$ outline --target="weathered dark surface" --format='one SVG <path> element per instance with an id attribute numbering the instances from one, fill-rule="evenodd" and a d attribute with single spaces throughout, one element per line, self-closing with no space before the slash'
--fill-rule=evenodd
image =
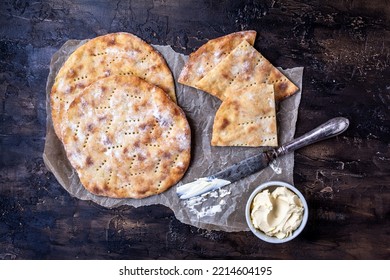
<path id="1" fill-rule="evenodd" d="M 242 259 L 390 259 L 389 235 L 390 179 L 390 2 L 377 0 L 369 1 L 278 1 L 161 1 L 25 1 L 2 1 L 0 5 L 0 92 L 1 99 L 0 166 L 0 259 L 162 259 L 235 258 Z M 278 246 L 262 243 L 248 232 L 230 233 L 201 230 L 178 222 L 169 209 L 159 206 L 137 208 L 125 207 L 111 210 L 71 197 L 45 168 L 42 158 L 45 133 L 45 87 L 51 55 L 68 39 L 84 39 L 115 31 L 131 32 L 151 43 L 171 45 L 177 51 L 188 54 L 209 39 L 243 29 L 254 29 L 259 32 L 255 45 L 274 65 L 286 67 L 305 66 L 304 83 L 296 136 L 335 116 L 344 116 L 350 119 L 350 128 L 342 135 L 296 152 L 295 183 L 306 195 L 310 208 L 309 224 L 301 236 L 290 243 Z"/>

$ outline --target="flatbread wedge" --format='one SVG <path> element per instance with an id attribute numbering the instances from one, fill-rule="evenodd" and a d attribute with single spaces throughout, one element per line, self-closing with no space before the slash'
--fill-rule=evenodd
<path id="1" fill-rule="evenodd" d="M 278 146 L 277 133 L 277 126 L 275 109 L 274 90 L 273 85 L 256 83 L 249 86 L 245 86 L 238 90 L 237 94 L 227 96 L 217 111 L 215 117 L 213 127 L 211 144 L 214 146 L 250 146 L 254 147 L 263 146 Z"/>
<path id="2" fill-rule="evenodd" d="M 245 39 L 249 44 L 253 45 L 256 37 L 256 31 L 250 30 L 248 31 L 242 31 L 233 33 L 210 40 L 197 49 L 197 50 L 189 55 L 189 58 L 182 70 L 179 76 L 178 81 L 179 83 L 196 88 L 197 83 L 206 73 L 212 69 L 221 61 L 236 47 Z"/>
<path id="3" fill-rule="evenodd" d="M 113 75 L 98 80 L 87 87 L 83 91 L 70 105 L 67 111 L 67 121 L 64 128 L 63 141 L 67 156 L 71 164 L 75 169 L 83 186 L 92 193 L 101 196 L 120 198 L 143 198 L 164 192 L 181 179 L 188 167 L 190 159 L 191 138 L 190 129 L 185 114 L 166 94 L 162 89 L 135 76 Z"/>
<path id="4" fill-rule="evenodd" d="M 57 136 L 62 140 L 62 133 L 61 124 L 65 122 L 64 117 L 64 113 L 73 100 L 80 95 L 83 89 L 99 79 L 112 75 L 135 75 L 163 89 L 173 101 L 176 101 L 175 88 L 172 74 L 164 58 L 150 45 L 141 39 L 134 35 L 129 33 L 120 32 L 97 37 L 88 41 L 73 52 L 64 64 L 57 75 L 51 93 L 50 99 L 51 104 L 53 124 Z"/>
<path id="5" fill-rule="evenodd" d="M 229 94 L 239 94 L 235 89 L 247 85 L 258 83 L 265 83 L 274 85 L 275 99 L 278 102 L 297 92 L 298 87 L 293 83 L 265 58 L 250 44 L 244 40 L 215 67 L 206 74 L 201 80 L 196 83 L 196 87 L 217 97 L 223 101 Z"/>

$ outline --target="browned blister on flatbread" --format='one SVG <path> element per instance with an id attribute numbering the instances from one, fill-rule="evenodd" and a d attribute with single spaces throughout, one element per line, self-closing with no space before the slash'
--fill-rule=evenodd
<path id="1" fill-rule="evenodd" d="M 189 126 L 184 113 L 166 94 L 163 90 L 135 76 L 129 75 L 113 75 L 106 78 L 100 79 L 86 87 L 78 97 L 71 103 L 67 112 L 67 121 L 64 125 L 63 136 L 63 143 L 70 162 L 77 172 L 81 182 L 86 189 L 97 195 L 118 198 L 143 198 L 163 192 L 179 181 L 187 170 L 190 160 L 191 139 Z"/>
<path id="2" fill-rule="evenodd" d="M 64 64 L 57 75 L 51 93 L 51 102 L 53 125 L 57 136 L 62 140 L 62 133 L 61 124 L 67 121 L 64 118 L 64 113 L 74 98 L 80 95 L 83 89 L 99 79 L 113 75 L 135 75 L 163 89 L 173 101 L 176 101 L 174 82 L 172 74 L 164 59 L 153 47 L 134 35 L 122 32 L 109 34 L 92 39 L 75 50 L 70 56 Z"/>
<path id="3" fill-rule="evenodd" d="M 196 83 L 196 87 L 213 95 L 222 100 L 226 98 L 228 94 L 238 94 L 234 88 L 240 88 L 245 85 L 249 85 L 257 83 L 265 83 L 274 85 L 275 97 L 275 101 L 280 101 L 297 92 L 298 87 L 285 76 L 265 58 L 251 45 L 247 41 L 243 40 L 237 47 L 216 66 L 205 75 L 201 80 Z"/>
<path id="4" fill-rule="evenodd" d="M 278 146 L 277 135 L 277 127 L 275 110 L 274 89 L 272 85 L 261 83 L 257 83 L 247 86 L 241 87 L 235 95 L 230 95 L 224 100 L 216 113 L 213 127 L 211 144 L 214 146 Z"/>
<path id="5" fill-rule="evenodd" d="M 189 58 L 181 72 L 177 82 L 196 88 L 196 83 L 203 78 L 205 74 L 216 66 L 221 61 L 237 46 L 245 39 L 249 44 L 253 45 L 256 37 L 256 31 L 251 30 L 247 31 L 244 31 L 232 33 L 227 35 L 210 40 L 188 56 Z"/>

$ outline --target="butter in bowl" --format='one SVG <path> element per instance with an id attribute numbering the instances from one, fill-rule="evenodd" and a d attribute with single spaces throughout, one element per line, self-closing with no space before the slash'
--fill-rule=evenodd
<path id="1" fill-rule="evenodd" d="M 287 183 L 279 181 L 271 181 L 258 186 L 252 193 L 247 202 L 245 212 L 247 224 L 252 232 L 259 238 L 264 241 L 271 243 L 282 243 L 290 241 L 299 235 L 306 225 L 308 218 L 308 206 L 304 197 L 298 189 Z"/>

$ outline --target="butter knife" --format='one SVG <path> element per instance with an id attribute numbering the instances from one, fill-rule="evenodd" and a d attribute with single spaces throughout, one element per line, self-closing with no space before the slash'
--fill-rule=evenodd
<path id="1" fill-rule="evenodd" d="M 340 134 L 348 128 L 349 124 L 349 120 L 342 117 L 337 117 L 330 120 L 307 133 L 277 148 L 266 151 L 243 160 L 227 168 L 207 177 L 200 178 L 193 182 L 178 186 L 176 192 L 180 199 L 186 199 L 204 194 L 205 193 L 216 190 L 257 172 L 267 167 L 275 159 L 303 147 L 314 143 Z"/>

